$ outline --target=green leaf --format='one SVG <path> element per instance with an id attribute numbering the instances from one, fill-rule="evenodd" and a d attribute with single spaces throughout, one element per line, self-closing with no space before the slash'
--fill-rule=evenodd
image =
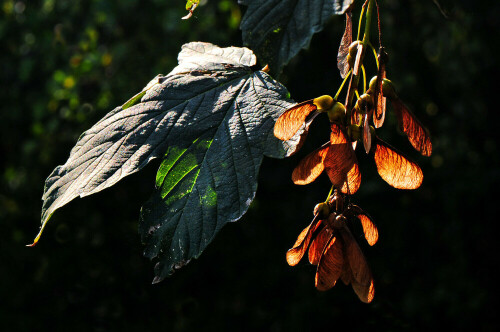
<path id="1" fill-rule="evenodd" d="M 185 92 L 185 87 L 174 91 L 179 100 L 186 100 L 181 113 L 186 120 L 181 132 L 172 139 L 157 175 L 155 192 L 141 210 L 140 232 L 146 245 L 145 256 L 157 259 L 154 282 L 158 282 L 194 258 L 198 257 L 219 231 L 226 223 L 237 220 L 246 212 L 256 193 L 258 172 L 264 155 L 281 158 L 294 151 L 297 139 L 284 143 L 273 137 L 274 120 L 285 110 L 293 105 L 286 97 L 288 93 L 284 87 L 262 71 L 253 72 L 240 64 L 250 65 L 256 60 L 236 47 L 226 54 L 227 58 L 221 59 L 220 50 L 229 50 L 216 48 L 211 54 L 199 53 L 200 59 L 196 58 L 198 51 L 186 50 L 190 54 L 175 72 L 187 69 L 194 70 L 193 65 L 205 75 L 199 76 L 189 76 L 189 96 Z M 160 100 L 165 92 L 159 89 L 155 100 Z"/>
<path id="2" fill-rule="evenodd" d="M 255 195 L 258 170 L 264 155 L 280 159 L 294 152 L 300 132 L 291 141 L 283 142 L 273 137 L 274 120 L 286 109 L 293 105 L 286 97 L 288 93 L 284 87 L 262 71 L 253 72 L 251 68 L 257 60 L 250 49 L 232 47 L 220 48 L 211 44 L 195 42 L 184 45 L 178 59 L 180 64 L 167 76 L 158 75 L 139 93 L 121 107 L 117 107 L 81 136 L 65 164 L 57 167 L 47 179 L 43 199 L 41 232 L 52 214 L 58 209 L 77 197 L 88 196 L 111 186 L 126 176 L 138 171 L 154 158 L 164 157 L 155 182 L 157 188 L 152 197 L 144 206 L 141 213 L 140 233 L 146 246 L 145 256 L 159 259 L 155 281 L 159 281 L 171 272 L 173 267 L 198 256 L 225 223 L 242 217 Z"/>
<path id="3" fill-rule="evenodd" d="M 243 42 L 256 52 L 257 56 L 262 64 L 268 64 L 273 74 L 279 74 L 284 66 L 303 48 L 307 48 L 314 33 L 321 31 L 332 15 L 344 13 L 352 4 L 355 0 L 239 0 L 239 4 L 248 6 L 241 23 L 240 28 L 243 33 Z"/>

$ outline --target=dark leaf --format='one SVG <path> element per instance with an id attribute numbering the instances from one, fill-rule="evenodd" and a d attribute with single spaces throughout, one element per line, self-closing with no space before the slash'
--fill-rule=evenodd
<path id="1" fill-rule="evenodd" d="M 314 33 L 321 31 L 332 15 L 345 13 L 354 0 L 239 0 L 239 4 L 248 6 L 241 23 L 240 27 L 243 33 L 243 42 L 256 52 L 262 64 L 269 64 L 272 74 L 276 75 L 280 73 L 284 65 L 302 49 L 308 47 Z"/>
<path id="2" fill-rule="evenodd" d="M 293 152 L 297 140 L 285 142 L 277 140 L 272 133 L 275 118 L 294 103 L 285 99 L 288 91 L 264 72 L 251 72 L 250 67 L 255 64 L 255 57 L 250 50 L 243 48 L 221 48 L 205 43 L 185 44 L 179 56 L 179 65 L 167 76 L 158 76 L 137 96 L 111 112 L 81 136 L 65 164 L 56 168 L 46 181 L 42 214 L 42 229 L 54 211 L 76 198 L 91 195 L 113 185 L 126 176 L 138 171 L 154 158 L 165 157 L 157 177 L 157 191 L 142 210 L 140 231 L 147 246 L 147 257 L 160 257 L 165 268 L 156 274 L 161 278 L 174 268 L 187 263 L 193 257 L 197 257 L 215 234 L 226 222 L 237 220 L 247 209 L 255 194 L 257 174 L 263 155 L 280 158 Z"/>
<path id="3" fill-rule="evenodd" d="M 168 143 L 168 149 L 158 172 L 156 183 L 157 190 L 141 210 L 140 232 L 146 245 L 145 256 L 158 259 L 154 282 L 160 281 L 175 270 L 177 264 L 198 257 L 219 231 L 227 222 L 236 221 L 246 212 L 256 193 L 258 172 L 263 156 L 282 157 L 293 152 L 301 132 L 297 133 L 293 142 L 283 142 L 274 137 L 273 129 L 276 118 L 293 104 L 285 99 L 287 90 L 264 72 L 251 72 L 248 67 L 235 62 L 246 57 L 238 48 L 209 50 L 208 59 L 213 62 L 217 71 L 213 71 L 211 63 L 203 63 L 204 56 L 198 54 L 200 66 L 209 72 L 198 75 L 172 75 L 152 99 L 156 100 L 156 105 L 163 114 L 179 118 L 166 139 Z M 193 62 L 183 63 L 179 66 L 189 67 L 193 74 Z M 195 55 L 203 51 L 190 49 L 189 53 Z M 175 97 L 175 103 L 171 103 L 168 96 Z M 186 68 L 175 68 L 174 74 Z M 226 63 L 221 69 L 220 61 Z M 248 60 L 244 65 L 253 65 Z"/>

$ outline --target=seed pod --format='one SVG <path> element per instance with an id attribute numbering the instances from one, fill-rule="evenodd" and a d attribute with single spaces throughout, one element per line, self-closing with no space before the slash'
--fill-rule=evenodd
<path id="1" fill-rule="evenodd" d="M 382 84 L 382 91 L 384 96 L 391 99 L 398 99 L 395 88 L 392 82 L 388 79 L 385 79 L 384 77 Z"/>
<path id="2" fill-rule="evenodd" d="M 354 59 L 356 57 L 357 49 L 359 44 L 359 40 L 355 40 L 349 47 L 349 55 Z"/>
<path id="3" fill-rule="evenodd" d="M 348 128 L 348 135 L 353 142 L 361 139 L 362 132 L 360 126 L 356 124 L 351 124 Z"/>
<path id="4" fill-rule="evenodd" d="M 328 115 L 330 122 L 342 122 L 345 116 L 346 112 L 345 106 L 341 103 L 340 102 L 336 102 L 330 110 L 328 110 Z"/>
<path id="5" fill-rule="evenodd" d="M 344 215 L 340 214 L 336 216 L 333 222 L 333 228 L 336 229 L 342 229 L 345 225 L 346 221 L 346 217 Z"/>
<path id="6" fill-rule="evenodd" d="M 373 106 L 373 96 L 370 94 L 366 93 L 362 95 L 361 95 L 358 101 L 360 102 L 360 107 L 364 108 L 365 107 L 369 108 Z"/>
<path id="7" fill-rule="evenodd" d="M 316 205 L 314 209 L 314 215 L 319 215 L 317 216 L 321 219 L 324 219 L 328 217 L 330 213 L 330 209 L 328 204 L 324 202 Z"/>
<path id="8" fill-rule="evenodd" d="M 313 100 L 313 104 L 317 107 L 317 111 L 322 112 L 329 111 L 327 110 L 331 109 L 334 102 L 334 100 L 331 96 L 327 95 L 323 95 L 323 96 L 318 97 Z"/>
<path id="9" fill-rule="evenodd" d="M 349 53 L 346 58 L 346 60 L 349 66 L 349 68 L 352 68 L 354 66 L 355 58 L 356 57 L 352 57 Z"/>
<path id="10" fill-rule="evenodd" d="M 367 93 L 371 94 L 375 93 L 377 78 L 377 76 L 376 76 L 372 77 L 372 78 L 369 83 L 369 88 L 367 92 Z"/>

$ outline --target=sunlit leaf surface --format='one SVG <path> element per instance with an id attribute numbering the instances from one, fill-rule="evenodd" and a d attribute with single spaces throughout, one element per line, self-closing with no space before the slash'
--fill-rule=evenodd
<path id="1" fill-rule="evenodd" d="M 308 46 L 314 33 L 321 31 L 332 15 L 344 13 L 354 0 L 238 0 L 240 4 L 248 7 L 242 19 L 240 27 L 242 31 L 244 44 L 254 50 L 262 64 L 269 64 L 272 74 L 279 74 L 285 64 L 302 49 Z"/>

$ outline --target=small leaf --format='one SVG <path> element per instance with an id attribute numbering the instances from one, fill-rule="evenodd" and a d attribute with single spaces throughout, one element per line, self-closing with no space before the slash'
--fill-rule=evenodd
<path id="1" fill-rule="evenodd" d="M 345 256 L 349 263 L 349 265 L 352 275 L 350 281 L 355 292 L 361 301 L 368 303 L 372 301 L 374 296 L 374 291 L 373 278 L 367 262 L 360 248 L 349 229 L 345 226 L 339 230 L 344 246 Z"/>
<path id="2" fill-rule="evenodd" d="M 343 249 L 342 242 L 334 236 L 332 236 L 323 253 L 319 261 L 315 278 L 315 285 L 317 289 L 321 291 L 325 291 L 331 288 L 335 285 L 341 274 L 344 261 L 344 254 Z"/>
<path id="3" fill-rule="evenodd" d="M 331 237 L 333 232 L 329 227 L 327 227 L 325 221 L 318 225 L 318 229 L 315 231 L 320 233 L 312 240 L 308 253 L 308 257 L 310 264 L 314 265 L 318 264 L 325 247 L 328 241 Z"/>
<path id="4" fill-rule="evenodd" d="M 349 53 L 349 47 L 352 43 L 352 13 L 349 9 L 346 13 L 346 25 L 345 29 L 339 48 L 337 56 L 337 65 L 340 72 L 341 77 L 344 78 L 348 75 L 350 69 L 347 57 Z"/>
<path id="5" fill-rule="evenodd" d="M 372 246 L 378 241 L 379 234 L 378 233 L 378 229 L 372 220 L 370 216 L 363 211 L 359 206 L 355 205 L 350 205 L 348 209 L 349 213 L 351 213 L 360 220 L 363 230 L 366 239 L 369 245 Z"/>
<path id="6" fill-rule="evenodd" d="M 274 134 L 278 139 L 286 141 L 292 138 L 297 132 L 301 127 L 305 126 L 306 119 L 312 112 L 316 111 L 317 107 L 313 104 L 312 99 L 298 104 L 287 110 L 279 117 L 275 124 L 274 129 Z"/>
<path id="7" fill-rule="evenodd" d="M 380 128 L 383 124 L 385 119 L 386 105 L 387 102 L 385 97 L 382 92 L 383 91 L 382 87 L 383 81 L 386 77 L 386 63 L 388 55 L 383 47 L 380 47 L 378 57 L 379 65 L 376 83 L 375 88 L 374 100 L 376 103 L 373 114 L 373 122 L 375 128 Z"/>
<path id="8" fill-rule="evenodd" d="M 419 187 L 423 180 L 423 173 L 418 165 L 404 156 L 389 145 L 377 137 L 375 140 L 376 144 L 374 155 L 375 161 L 379 175 L 390 185 L 398 189 L 415 189 Z"/>
<path id="9" fill-rule="evenodd" d="M 309 247 L 310 242 L 316 229 L 320 224 L 318 215 L 315 215 L 311 224 L 302 231 L 296 241 L 294 245 L 291 249 L 287 251 L 286 258 L 287 262 L 290 266 L 294 266 L 298 264 Z"/>
<path id="10" fill-rule="evenodd" d="M 425 156 L 430 156 L 432 153 L 432 145 L 429 132 L 421 123 L 416 117 L 404 104 L 400 99 L 395 99 L 391 101 L 397 116 L 400 129 L 407 135 L 408 139 L 414 148 L 418 151 Z"/>
<path id="11" fill-rule="evenodd" d="M 239 4 L 248 6 L 241 23 L 240 28 L 243 33 L 243 42 L 256 52 L 262 64 L 268 64 L 273 75 L 279 74 L 282 70 L 283 66 L 302 49 L 308 46 L 314 33 L 321 31 L 332 15 L 345 13 L 354 0 L 238 0 Z"/>
<path id="12" fill-rule="evenodd" d="M 295 184 L 300 185 L 304 185 L 308 184 L 312 182 L 323 172 L 324 168 L 324 162 L 329 150 L 330 146 L 328 143 L 310 153 L 300 161 L 298 165 L 295 168 L 292 174 L 292 180 Z"/>
<path id="13" fill-rule="evenodd" d="M 340 125 L 333 123 L 331 126 L 330 145 L 324 164 L 325 169 L 333 185 L 337 187 L 342 187 L 347 193 L 347 186 L 344 184 L 347 182 L 349 186 L 349 190 L 351 194 L 355 193 L 359 188 L 361 180 L 361 175 L 357 163 L 357 159 L 355 154 L 345 132 Z"/>

